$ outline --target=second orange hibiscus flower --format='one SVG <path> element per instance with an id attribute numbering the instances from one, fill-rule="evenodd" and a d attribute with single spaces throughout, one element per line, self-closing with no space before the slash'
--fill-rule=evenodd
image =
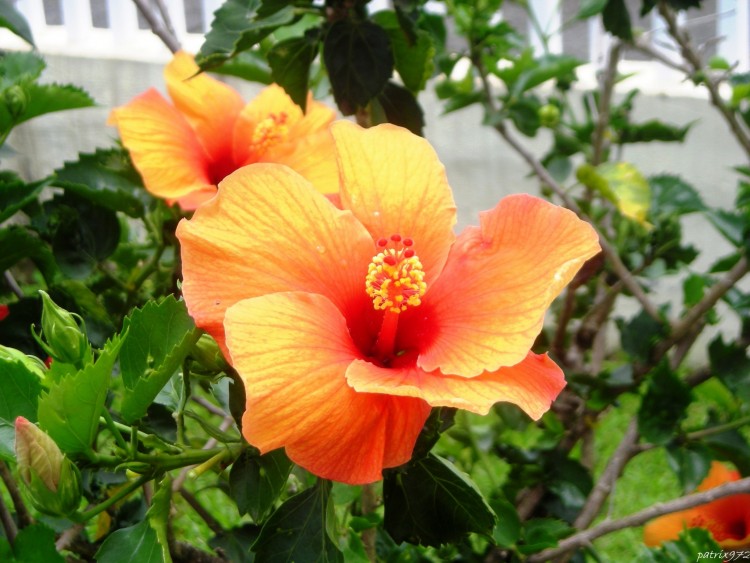
<path id="1" fill-rule="evenodd" d="M 270 85 L 246 105 L 235 89 L 204 74 L 197 74 L 199 69 L 190 55 L 179 51 L 165 69 L 165 79 L 172 104 L 153 88 L 138 96 L 126 105 L 113 110 L 109 122 L 117 126 L 124 146 L 128 149 L 148 191 L 158 197 L 177 202 L 184 210 L 192 210 L 215 194 L 217 185 L 224 177 L 244 165 L 260 162 L 273 162 L 287 165 L 305 177 L 324 194 L 338 191 L 333 141 L 327 129 L 335 116 L 334 111 L 309 98 L 305 115 L 280 86 Z"/>

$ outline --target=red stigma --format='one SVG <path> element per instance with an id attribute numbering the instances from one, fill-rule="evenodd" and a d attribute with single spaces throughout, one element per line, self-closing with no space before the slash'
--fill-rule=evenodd
<path id="1" fill-rule="evenodd" d="M 395 266 L 397 262 L 396 258 L 392 255 L 388 255 L 383 258 L 383 262 L 391 266 Z"/>
<path id="2" fill-rule="evenodd" d="M 402 241 L 403 246 L 409 247 L 413 245 L 413 241 L 412 239 L 407 237 L 408 238 L 404 238 Z"/>
<path id="3" fill-rule="evenodd" d="M 409 248 L 404 251 L 403 256 L 406 258 L 410 258 L 414 256 L 415 255 L 415 251 L 413 249 Z"/>
<path id="4" fill-rule="evenodd" d="M 381 238 L 377 240 L 376 244 L 380 247 L 384 247 L 388 244 L 388 240 L 384 238 Z"/>
<path id="5" fill-rule="evenodd" d="M 390 237 L 392 241 L 397 242 L 401 241 L 402 239 L 402 237 L 398 234 L 394 234 Z"/>

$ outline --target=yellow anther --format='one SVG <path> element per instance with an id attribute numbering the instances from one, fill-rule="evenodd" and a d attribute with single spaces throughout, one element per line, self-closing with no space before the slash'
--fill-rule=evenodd
<path id="1" fill-rule="evenodd" d="M 374 256 L 369 266 L 365 285 L 367 294 L 373 299 L 374 308 L 378 310 L 388 310 L 395 313 L 399 313 L 421 304 L 421 298 L 426 292 L 425 274 L 420 261 L 412 249 L 387 249 Z"/>
<path id="2" fill-rule="evenodd" d="M 256 155 L 260 156 L 267 152 L 270 148 L 286 139 L 289 132 L 289 127 L 287 124 L 288 117 L 286 113 L 282 112 L 278 114 L 272 114 L 258 122 L 254 130 L 251 141 L 251 149 Z"/>

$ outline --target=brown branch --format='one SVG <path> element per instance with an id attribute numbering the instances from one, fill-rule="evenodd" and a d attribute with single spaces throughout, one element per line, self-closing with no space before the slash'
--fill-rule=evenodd
<path id="1" fill-rule="evenodd" d="M 695 305 L 680 319 L 673 324 L 669 337 L 662 342 L 658 351 L 663 354 L 668 349 L 689 335 L 693 330 L 696 324 L 702 322 L 704 315 L 713 308 L 720 299 L 742 278 L 750 271 L 750 266 L 746 256 L 742 256 L 735 266 L 721 279 L 710 288 L 699 302 Z"/>
<path id="2" fill-rule="evenodd" d="M 206 524 L 216 536 L 225 532 L 224 527 L 206 510 L 197 498 L 197 497 L 183 487 L 179 489 L 180 496 L 181 495 L 187 503 Z"/>
<path id="3" fill-rule="evenodd" d="M 152 9 L 148 0 L 132 0 L 149 25 L 150 29 L 156 36 L 160 38 L 167 48 L 173 53 L 178 52 L 181 48 L 180 42 L 171 29 L 171 24 L 168 19 L 158 16 Z"/>
<path id="4" fill-rule="evenodd" d="M 12 546 L 16 537 L 18 531 L 12 515 L 2 498 L 0 495 L 0 522 L 4 531 L 9 544 Z"/>
<path id="5" fill-rule="evenodd" d="M 33 519 L 24 501 L 20 490 L 8 466 L 4 461 L 0 461 L 0 477 L 4 483 L 13 504 L 16 513 L 16 517 L 20 527 L 23 528 L 33 523 Z"/>
<path id="6" fill-rule="evenodd" d="M 639 438 L 638 428 L 636 419 L 633 419 L 627 429 L 625 434 L 586 501 L 580 513 L 573 524 L 576 529 L 583 529 L 589 526 L 599 513 L 603 505 L 610 493 L 616 481 L 619 477 L 630 459 L 637 453 L 636 445 Z"/>
<path id="7" fill-rule="evenodd" d="M 593 150 L 592 154 L 591 165 L 596 166 L 602 162 L 603 158 L 603 154 L 606 147 L 606 132 L 609 125 L 610 117 L 610 109 L 614 87 L 616 81 L 618 65 L 622 48 L 622 44 L 617 40 L 609 50 L 609 55 L 607 67 L 602 77 L 600 85 L 600 100 L 598 108 L 598 116 L 595 128 L 592 137 L 592 144 Z"/>
<path id="8" fill-rule="evenodd" d="M 657 517 L 677 512 L 705 504 L 730 495 L 750 493 L 750 477 L 724 484 L 706 491 L 693 494 L 663 503 L 658 503 L 650 507 L 618 520 L 612 520 L 606 521 L 592 528 L 573 535 L 560 541 L 557 547 L 548 549 L 527 558 L 528 563 L 540 563 L 581 547 L 590 545 L 593 540 L 602 536 L 622 529 L 639 526 Z"/>
<path id="9" fill-rule="evenodd" d="M 735 137 L 744 150 L 747 156 L 750 157 L 750 137 L 743 128 L 734 111 L 726 105 L 719 92 L 719 83 L 707 73 L 699 55 L 693 46 L 688 33 L 677 25 L 675 13 L 663 0 L 658 5 L 659 13 L 665 21 L 670 35 L 680 48 L 682 56 L 689 63 L 694 75 L 700 76 L 708 91 L 711 102 L 721 114 Z"/>

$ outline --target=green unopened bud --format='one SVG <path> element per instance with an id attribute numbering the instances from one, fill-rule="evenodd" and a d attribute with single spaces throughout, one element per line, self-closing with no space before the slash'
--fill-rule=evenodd
<path id="1" fill-rule="evenodd" d="M 82 495 L 81 478 L 79 470 L 70 460 L 66 458 L 52 439 L 35 425 L 23 417 L 18 417 L 15 422 L 16 437 L 15 448 L 19 474 L 23 485 L 27 488 L 34 506 L 43 513 L 59 517 L 63 517 L 69 515 L 78 509 Z"/>
<path id="2" fill-rule="evenodd" d="M 42 297 L 43 305 L 41 322 L 44 339 L 34 333 L 35 338 L 49 356 L 58 361 L 74 365 L 80 368 L 91 359 L 91 351 L 85 329 L 85 324 L 80 316 L 71 313 L 55 304 L 46 292 L 40 291 Z"/>
<path id="3" fill-rule="evenodd" d="M 540 122 L 543 127 L 552 128 L 556 127 L 559 123 L 560 119 L 560 109 L 556 106 L 552 104 L 547 104 L 540 107 L 538 111 L 538 115 L 540 119 Z"/>
<path id="4" fill-rule="evenodd" d="M 11 362 L 16 361 L 21 363 L 31 372 L 37 375 L 41 378 L 44 378 L 47 369 L 43 361 L 37 357 L 24 354 L 22 351 L 0 345 L 0 362 L 5 361 Z"/>
<path id="5" fill-rule="evenodd" d="M 226 370 L 229 366 L 221 350 L 215 340 L 207 334 L 203 334 L 193 346 L 190 352 L 190 356 L 203 367 L 211 371 L 217 372 Z"/>
<path id="6" fill-rule="evenodd" d="M 16 84 L 6 89 L 3 93 L 3 101 L 8 111 L 13 118 L 17 118 L 23 115 L 28 105 L 28 97 L 24 89 L 20 85 Z"/>

